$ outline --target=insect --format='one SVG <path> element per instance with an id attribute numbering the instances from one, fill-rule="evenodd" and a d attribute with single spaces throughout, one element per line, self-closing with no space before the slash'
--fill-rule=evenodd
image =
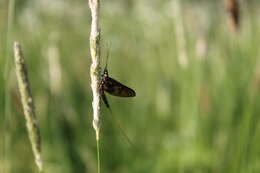
<path id="1" fill-rule="evenodd" d="M 103 72 L 99 89 L 102 99 L 108 109 L 110 109 L 110 107 L 104 91 L 105 91 L 110 94 L 114 96 L 123 97 L 134 97 L 136 94 L 134 90 L 124 85 L 117 81 L 112 78 L 110 78 L 108 72 L 107 67 L 107 61 L 106 63 L 106 64 Z M 107 60 L 108 62 L 108 57 L 107 55 Z"/>
<path id="2" fill-rule="evenodd" d="M 105 94 L 105 91 L 110 94 L 114 96 L 123 97 L 134 97 L 136 94 L 134 90 L 124 85 L 112 78 L 110 78 L 108 72 L 107 67 L 108 57 L 109 53 L 108 52 L 107 57 L 106 64 L 101 77 L 101 83 L 100 81 L 99 91 L 102 99 L 106 106 L 110 111 L 111 115 L 113 115 L 109 104 Z M 121 131 L 123 135 L 127 140 L 130 145 L 135 147 L 135 146 L 131 141 L 127 134 L 124 131 L 121 125 L 120 125 L 121 123 L 116 118 L 112 116 L 112 117 Z"/>

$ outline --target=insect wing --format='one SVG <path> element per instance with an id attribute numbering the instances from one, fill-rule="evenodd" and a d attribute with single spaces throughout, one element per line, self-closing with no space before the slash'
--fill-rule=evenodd
<path id="1" fill-rule="evenodd" d="M 106 77 L 108 78 L 104 81 L 103 86 L 103 90 L 107 92 L 112 95 L 120 97 L 134 97 L 136 94 L 134 90 L 128 87 L 113 79 L 109 77 Z"/>

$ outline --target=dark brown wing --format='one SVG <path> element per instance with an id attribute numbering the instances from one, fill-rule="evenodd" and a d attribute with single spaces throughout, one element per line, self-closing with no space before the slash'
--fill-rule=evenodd
<path id="1" fill-rule="evenodd" d="M 134 97 L 136 95 L 135 92 L 135 91 L 128 87 L 113 79 L 109 77 L 107 77 L 106 80 L 103 81 L 103 90 L 107 92 L 112 95 L 120 97 Z"/>

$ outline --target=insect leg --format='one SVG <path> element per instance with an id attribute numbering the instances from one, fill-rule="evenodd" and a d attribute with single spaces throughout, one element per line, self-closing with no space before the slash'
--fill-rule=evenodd
<path id="1" fill-rule="evenodd" d="M 102 91 L 101 94 L 102 99 L 108 109 L 110 109 L 110 106 L 106 97 L 104 91 Z"/>
<path id="2" fill-rule="evenodd" d="M 115 122 L 117 127 L 118 127 L 121 132 L 121 133 L 123 136 L 127 141 L 133 149 L 137 149 L 137 148 L 133 142 L 132 142 L 130 138 L 126 133 L 124 129 L 121 125 L 121 123 L 117 117 L 113 115 L 113 114 L 110 108 L 109 108 L 111 115 L 111 116 L 113 120 L 113 122 Z"/>

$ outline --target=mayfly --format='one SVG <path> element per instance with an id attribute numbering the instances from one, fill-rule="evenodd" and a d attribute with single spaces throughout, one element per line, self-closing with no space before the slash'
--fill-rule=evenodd
<path id="1" fill-rule="evenodd" d="M 105 91 L 110 94 L 114 96 L 123 97 L 134 97 L 136 94 L 134 90 L 124 85 L 117 81 L 112 78 L 110 78 L 108 73 L 107 66 L 108 56 L 107 54 L 107 59 L 106 63 L 102 76 L 100 86 L 99 88 L 102 99 L 104 102 L 107 108 L 110 109 L 110 107 L 104 91 Z"/>
<path id="2" fill-rule="evenodd" d="M 112 111 L 109 104 L 105 94 L 105 91 L 110 94 L 114 96 L 123 97 L 135 97 L 136 94 L 134 90 L 122 84 L 114 79 L 109 77 L 108 71 L 107 69 L 108 55 L 110 54 L 107 54 L 107 58 L 105 67 L 101 77 L 101 80 L 99 90 L 101 97 L 106 106 L 110 111 L 111 115 L 112 113 Z M 131 141 L 127 134 L 126 134 L 121 126 L 119 121 L 114 117 L 114 119 L 117 123 L 117 124 L 124 136 L 131 145 L 132 146 L 136 147 L 135 146 Z"/>

